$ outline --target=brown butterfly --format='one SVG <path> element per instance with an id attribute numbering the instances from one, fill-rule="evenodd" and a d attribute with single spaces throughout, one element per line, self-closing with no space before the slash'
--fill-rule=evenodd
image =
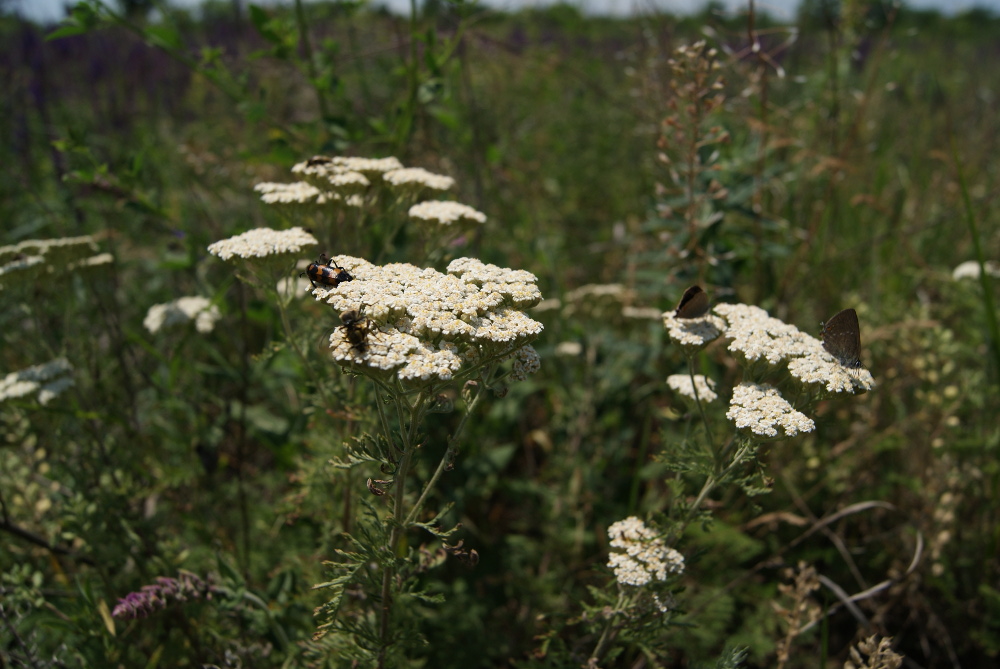
<path id="1" fill-rule="evenodd" d="M 700 286 L 695 285 L 688 288 L 684 293 L 675 311 L 675 317 L 682 319 L 691 319 L 700 317 L 706 314 L 709 309 L 709 301 L 707 295 Z"/>
<path id="2" fill-rule="evenodd" d="M 856 310 L 848 308 L 839 312 L 822 324 L 821 336 L 824 348 L 839 361 L 841 365 L 849 369 L 859 369 L 864 367 L 860 360 L 860 329 Z"/>

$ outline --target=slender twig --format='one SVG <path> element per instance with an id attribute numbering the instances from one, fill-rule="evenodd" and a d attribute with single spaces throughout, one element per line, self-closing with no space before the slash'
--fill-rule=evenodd
<path id="1" fill-rule="evenodd" d="M 40 669 L 39 661 L 28 644 L 21 637 L 16 627 L 8 616 L 2 602 L 0 602 L 0 614 L 13 640 L 24 650 L 25 656 L 30 662 L 30 666 L 36 669 Z M 11 659 L 16 661 L 16 657 Z"/>

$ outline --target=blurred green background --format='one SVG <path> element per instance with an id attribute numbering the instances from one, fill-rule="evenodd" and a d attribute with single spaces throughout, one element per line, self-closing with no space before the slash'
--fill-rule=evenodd
<path id="1" fill-rule="evenodd" d="M 228 1 L 205 4 L 199 12 L 127 6 L 111 15 L 81 8 L 58 35 L 8 14 L 0 16 L 1 244 L 91 234 L 116 259 L 110 271 L 90 278 L 53 271 L 0 292 L 0 373 L 65 356 L 75 367 L 75 388 L 46 406 L 23 400 L 1 403 L 2 657 L 11 666 L 348 666 L 331 644 L 310 641 L 323 566 L 351 521 L 347 503 L 373 472 L 346 475 L 326 465 L 372 407 L 322 351 L 336 319 L 309 304 L 296 315 L 324 371 L 306 370 L 283 348 L 276 309 L 204 250 L 209 243 L 257 227 L 303 223 L 261 203 L 252 186 L 261 181 L 291 181 L 290 166 L 315 154 L 389 156 L 457 179 L 453 197 L 488 214 L 487 225 L 452 253 L 534 272 L 549 303 L 532 315 L 547 326 L 537 343 L 543 369 L 476 416 L 454 467 L 435 493 L 481 558 L 474 570 L 450 561 L 426 578 L 446 601 L 411 613 L 425 645 L 412 664 L 430 667 L 558 666 L 594 641 L 577 630 L 588 586 L 607 587 L 607 526 L 618 519 L 662 511 L 678 488 L 658 455 L 686 442 L 691 418 L 663 381 L 687 366 L 656 320 L 630 319 L 570 292 L 588 284 L 623 284 L 625 306 L 670 310 L 686 286 L 700 281 L 716 300 L 753 303 L 810 333 L 840 308 L 856 307 L 862 321 L 863 360 L 880 384 L 872 394 L 819 406 L 816 433 L 770 445 L 762 455 L 772 494 L 750 498 L 736 490 L 712 501 L 713 524 L 684 537 L 688 567 L 681 606 L 692 626 L 665 632 L 666 655 L 627 646 L 608 666 L 708 666 L 729 645 L 749 648 L 748 667 L 774 666 L 782 569 L 805 560 L 851 594 L 903 573 L 918 551 L 919 568 L 858 608 L 918 667 L 991 667 L 1000 652 L 1000 585 L 997 448 L 1000 435 L 994 278 L 955 280 L 952 269 L 977 255 L 1000 260 L 998 133 L 1000 19 L 983 9 L 948 17 L 880 2 L 806 2 L 793 23 L 708 10 L 693 16 L 592 17 L 566 5 L 507 14 L 467 4 L 428 1 L 412 19 L 348 2 L 236 10 Z M 669 61 L 676 47 L 699 40 L 717 49 L 724 100 L 694 128 L 726 133 L 696 149 L 706 169 L 694 190 L 722 195 L 697 202 L 697 226 L 680 225 L 675 213 L 693 205 L 658 155 L 675 151 L 663 119 L 684 111 Z M 196 601 L 135 622 L 113 621 L 107 613 L 121 596 L 180 570 L 217 574 L 261 606 Z M 797 640 L 788 667 L 840 666 L 860 631 L 858 618 L 841 609 Z M 224 313 L 214 332 L 153 335 L 141 327 L 148 308 L 187 295 L 209 296 Z M 359 254 L 335 220 L 309 221 L 328 254 Z M 802 540 L 814 519 L 867 500 L 893 505 L 848 517 Z M 699 370 L 730 386 L 739 374 L 723 350 L 707 350 Z M 315 385 L 334 386 L 344 414 L 315 412 Z M 428 424 L 428 448 L 438 453 L 455 420 L 442 414 Z M 831 607 L 837 598 L 825 589 L 816 597 Z M 405 235 L 393 260 L 408 259 Z"/>

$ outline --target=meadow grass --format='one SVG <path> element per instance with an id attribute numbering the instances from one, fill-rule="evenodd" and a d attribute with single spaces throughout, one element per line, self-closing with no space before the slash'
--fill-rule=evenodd
<path id="1" fill-rule="evenodd" d="M 13 666 L 663 666 L 897 666 L 896 652 L 921 667 L 986 666 L 1000 653 L 997 536 L 998 369 L 992 261 L 1000 260 L 995 194 L 998 19 L 978 11 L 948 19 L 883 3 L 846 2 L 833 21 L 807 6 L 793 27 L 746 16 L 589 18 L 566 6 L 507 15 L 469 5 L 429 3 L 413 21 L 345 3 L 233 13 L 228 3 L 210 5 L 201 16 L 172 11 L 156 22 L 83 5 L 57 38 L 7 16 L 0 19 L 3 68 L 0 275 L 0 418 L 5 436 L 0 473 L 0 658 Z M 375 282 L 427 267 L 456 276 L 488 271 L 463 256 L 495 265 L 489 280 L 541 291 L 515 310 L 541 325 L 508 349 L 456 362 L 478 338 L 448 340 L 399 326 Z M 255 184 L 306 179 L 290 168 L 316 155 L 387 157 L 455 179 L 447 193 L 402 194 L 372 175 L 364 206 L 265 204 Z M 818 324 L 848 306 L 860 315 L 863 362 L 878 385 L 828 395 L 796 379 L 791 361 L 821 353 Z M 366 363 L 405 335 L 433 345 L 452 371 L 421 385 Z M 209 245 L 257 228 L 295 227 L 295 249 L 237 265 L 210 254 Z M 710 294 L 721 338 L 693 346 L 674 335 L 672 313 L 685 288 L 697 282 Z M 781 391 L 795 420 L 771 438 L 728 404 L 735 392 Z M 444 230 L 406 215 L 419 199 L 452 199 L 485 214 L 487 221 Z M 357 277 L 312 299 L 298 276 L 322 251 Z M 740 313 L 773 335 L 782 361 L 765 363 L 736 325 Z M 362 346 L 337 315 L 364 302 Z M 954 278 L 955 266 L 979 261 L 979 280 Z"/>

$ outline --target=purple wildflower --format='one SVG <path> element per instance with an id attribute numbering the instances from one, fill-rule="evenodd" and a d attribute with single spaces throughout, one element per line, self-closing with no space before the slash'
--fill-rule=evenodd
<path id="1" fill-rule="evenodd" d="M 157 577 L 155 585 L 145 585 L 137 592 L 130 593 L 119 601 L 112 613 L 113 617 L 128 619 L 144 618 L 157 611 L 164 609 L 169 603 L 184 602 L 190 599 L 211 599 L 215 588 L 191 572 L 181 572 L 177 578 Z"/>

